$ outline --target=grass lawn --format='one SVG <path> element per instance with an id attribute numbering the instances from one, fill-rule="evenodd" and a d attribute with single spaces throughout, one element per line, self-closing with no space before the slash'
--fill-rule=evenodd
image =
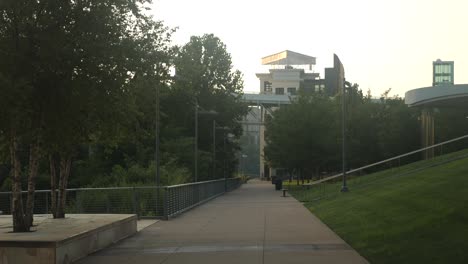
<path id="1" fill-rule="evenodd" d="M 309 209 L 361 254 L 372 263 L 468 263 L 468 157 L 442 165 L 395 177 L 388 177 L 384 180 L 373 180 L 366 184 L 366 177 L 361 177 L 360 184 L 354 186 L 350 179 L 350 193 L 339 193 L 339 183 L 329 184 L 335 191 L 336 195 L 326 197 L 317 201 L 306 202 L 305 206 Z M 374 175 L 369 175 L 371 180 Z"/>

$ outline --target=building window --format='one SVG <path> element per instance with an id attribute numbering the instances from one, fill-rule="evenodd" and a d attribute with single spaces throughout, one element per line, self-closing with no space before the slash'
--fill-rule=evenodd
<path id="1" fill-rule="evenodd" d="M 451 76 L 435 76 L 435 80 L 436 84 L 447 83 L 452 83 Z"/>
<path id="2" fill-rule="evenodd" d="M 315 88 L 314 86 L 315 90 L 315 92 L 319 92 L 320 90 L 320 85 L 319 84 L 315 84 Z"/>
<path id="3" fill-rule="evenodd" d="M 291 87 L 287 88 L 287 93 L 290 95 L 296 95 L 297 94 L 296 89 L 295 87 Z"/>
<path id="4" fill-rule="evenodd" d="M 452 65 L 445 64 L 441 64 L 439 65 L 435 65 L 435 73 L 438 74 L 451 74 L 452 71 L 451 66 Z"/>
<path id="5" fill-rule="evenodd" d="M 271 92 L 272 90 L 272 83 L 267 81 L 264 81 L 264 91 L 267 92 Z"/>
<path id="6" fill-rule="evenodd" d="M 275 90 L 275 94 L 280 95 L 284 95 L 284 88 L 276 88 Z"/>

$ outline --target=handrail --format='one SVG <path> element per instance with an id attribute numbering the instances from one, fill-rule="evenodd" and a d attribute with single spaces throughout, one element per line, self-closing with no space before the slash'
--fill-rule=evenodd
<path id="1" fill-rule="evenodd" d="M 204 184 L 208 183 L 215 182 L 223 181 L 231 179 L 237 179 L 235 178 L 224 178 L 222 179 L 214 180 L 198 182 L 193 183 L 189 183 L 174 185 L 167 186 L 164 188 L 174 188 L 187 186 L 194 185 Z"/>
<path id="2" fill-rule="evenodd" d="M 231 179 L 236 179 L 236 177 L 232 178 L 230 178 L 206 181 L 188 183 L 175 185 L 165 186 L 145 186 L 123 187 L 108 187 L 86 188 L 74 188 L 66 189 L 66 191 L 84 191 L 105 190 L 122 190 L 143 189 L 152 189 L 156 188 L 160 189 L 167 188 L 173 188 L 187 186 L 204 184 L 212 182 L 216 182 L 223 181 Z M 45 189 L 47 190 L 35 190 L 35 193 L 43 193 L 52 191 L 49 189 Z M 13 193 L 10 191 L 6 191 L 8 192 L 0 192 L 0 194 L 8 194 Z M 25 190 L 21 192 L 24 193 L 29 192 Z"/>
<path id="3" fill-rule="evenodd" d="M 367 165 L 359 168 L 346 171 L 346 174 L 355 172 L 368 168 L 385 163 L 391 161 L 404 157 L 433 148 L 440 146 L 457 141 L 463 139 L 468 138 L 468 134 L 463 136 L 459 137 L 446 141 L 426 147 L 413 151 L 403 154 L 387 159 Z M 302 185 L 310 186 L 318 184 L 327 181 L 343 176 L 343 172 L 335 175 L 324 178 L 310 183 L 304 184 Z"/>

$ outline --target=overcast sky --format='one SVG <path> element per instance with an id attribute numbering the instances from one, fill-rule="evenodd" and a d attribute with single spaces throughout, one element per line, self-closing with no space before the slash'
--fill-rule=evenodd
<path id="1" fill-rule="evenodd" d="M 244 74 L 245 92 L 259 92 L 259 82 L 254 73 L 262 71 L 260 58 L 286 49 L 317 57 L 316 71 L 323 77 L 323 68 L 332 66 L 333 52 L 339 56 L 344 66 L 347 81 L 359 84 L 364 91 L 370 89 L 373 96 L 380 96 L 387 88 L 392 88 L 392 95 L 397 94 L 401 96 L 408 90 L 432 85 L 432 61 L 438 59 L 455 61 L 455 83 L 468 83 L 468 0 L 290 0 L 286 1 L 272 0 L 241 0 L 233 1 L 211 0 L 154 0 L 154 18 L 164 21 L 166 26 L 179 28 L 173 38 L 174 44 L 181 45 L 189 41 L 190 36 L 212 33 L 219 37 L 227 46 L 228 52 L 232 55 L 234 67 Z"/>

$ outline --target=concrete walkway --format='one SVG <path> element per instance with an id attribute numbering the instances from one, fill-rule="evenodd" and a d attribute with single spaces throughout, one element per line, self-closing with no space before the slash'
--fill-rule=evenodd
<path id="1" fill-rule="evenodd" d="M 302 205 L 291 197 L 281 197 L 280 191 L 274 191 L 274 187 L 270 182 L 251 181 L 239 189 L 222 196 L 169 221 L 160 221 L 146 228 L 133 237 L 127 239 L 108 249 L 96 253 L 78 262 L 79 264 L 108 263 L 116 264 L 123 263 L 162 263 L 166 264 L 187 263 L 220 263 L 224 264 L 233 263 L 346 263 L 369 263 Z"/>

